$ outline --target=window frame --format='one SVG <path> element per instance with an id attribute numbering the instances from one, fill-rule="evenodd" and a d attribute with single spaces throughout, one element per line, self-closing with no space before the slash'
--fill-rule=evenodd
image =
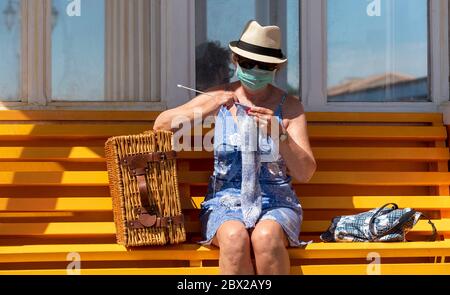
<path id="1" fill-rule="evenodd" d="M 449 79 L 448 34 L 448 2 L 444 0 L 429 0 L 429 88 L 430 102 L 328 102 L 327 95 L 327 0 L 303 0 L 302 5 L 302 76 L 302 99 L 306 111 L 314 111 L 345 112 L 351 111 L 360 112 L 435 112 L 439 110 L 440 106 L 447 103 L 449 99 Z"/>

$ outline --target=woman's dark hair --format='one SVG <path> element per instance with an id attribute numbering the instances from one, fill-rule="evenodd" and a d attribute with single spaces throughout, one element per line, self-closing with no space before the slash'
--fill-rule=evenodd
<path id="1" fill-rule="evenodd" d="M 213 86 L 220 85 L 220 84 L 229 83 L 231 77 L 230 68 L 230 55 L 229 51 L 221 46 L 220 42 L 216 41 L 210 41 L 201 44 L 196 47 L 196 80 L 197 88 L 201 90 L 205 90 Z"/>

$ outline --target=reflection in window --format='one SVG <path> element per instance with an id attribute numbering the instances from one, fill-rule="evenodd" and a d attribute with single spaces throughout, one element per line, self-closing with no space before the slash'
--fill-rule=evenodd
<path id="1" fill-rule="evenodd" d="M 0 62 L 0 101 L 20 101 L 20 60 L 21 44 L 20 40 L 21 32 L 21 9 L 19 0 L 0 0 L 0 51 L 1 55 Z"/>
<path id="2" fill-rule="evenodd" d="M 428 0 L 381 0 L 371 1 L 349 0 L 328 0 L 328 102 L 344 102 L 355 101 L 359 102 L 406 101 L 428 101 Z"/>
<path id="3" fill-rule="evenodd" d="M 52 34 L 52 100 L 57 101 L 160 101 L 160 64 L 159 35 L 157 34 L 161 8 L 159 0 L 96 0 L 82 1 L 80 16 L 68 16 L 66 12 L 68 0 L 53 0 L 53 4 L 58 12 L 58 19 Z M 155 33 L 150 29 L 155 28 Z"/>
<path id="4" fill-rule="evenodd" d="M 299 0 L 245 0 L 196 0 L 196 84 L 198 89 L 204 90 L 210 87 L 236 80 L 234 73 L 234 66 L 229 58 L 231 53 L 228 47 L 229 41 L 238 40 L 243 29 L 248 21 L 254 19 L 263 25 L 279 25 L 283 34 L 283 50 L 289 61 L 277 75 L 276 85 L 295 95 L 299 94 L 300 77 L 299 64 L 299 45 Z"/>

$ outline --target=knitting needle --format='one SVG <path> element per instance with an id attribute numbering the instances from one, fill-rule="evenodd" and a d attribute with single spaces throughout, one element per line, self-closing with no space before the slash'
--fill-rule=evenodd
<path id="1" fill-rule="evenodd" d="M 199 90 L 187 87 L 183 85 L 179 84 L 178 83 L 177 87 L 182 88 L 196 92 L 202 94 L 212 97 L 214 97 L 214 96 Z M 239 105 L 243 107 L 246 112 L 248 112 L 249 111 L 251 107 L 244 105 L 238 102 L 235 102 L 236 105 Z"/>
<path id="2" fill-rule="evenodd" d="M 214 97 L 214 96 L 199 90 L 198 90 L 184 86 L 185 85 L 178 84 L 177 87 L 182 88 L 193 91 L 198 93 L 208 95 L 206 96 Z"/>

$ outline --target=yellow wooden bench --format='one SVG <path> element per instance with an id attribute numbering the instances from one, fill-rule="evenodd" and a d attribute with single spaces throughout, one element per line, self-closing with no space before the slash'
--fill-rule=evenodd
<path id="1" fill-rule="evenodd" d="M 180 188 L 189 241 L 184 244 L 164 247 L 150 247 L 128 250 L 115 243 L 114 227 L 103 148 L 105 140 L 110 136 L 137 133 L 150 129 L 158 112 L 92 111 L 0 111 L 0 274 L 66 274 L 72 259 L 81 258 L 81 274 L 218 274 L 218 248 L 198 246 L 200 226 L 197 215 L 206 190 L 206 183 L 213 167 L 212 152 L 179 152 L 178 165 Z M 391 113 L 307 113 L 308 129 L 314 154 L 318 163 L 318 170 L 308 184 L 293 183 L 305 211 L 301 239 L 316 241 L 304 249 L 289 249 L 293 274 L 366 274 L 371 257 L 378 254 L 381 258 L 380 272 L 384 274 L 450 274 L 450 208 L 447 133 L 441 114 Z M 439 232 L 439 241 L 433 242 L 422 241 L 403 243 L 320 243 L 318 236 L 328 228 L 332 216 L 355 213 L 379 206 L 389 202 L 396 202 L 402 207 L 412 207 L 426 213 L 434 220 Z M 427 221 L 420 221 L 408 237 L 418 241 L 431 232 Z"/>

